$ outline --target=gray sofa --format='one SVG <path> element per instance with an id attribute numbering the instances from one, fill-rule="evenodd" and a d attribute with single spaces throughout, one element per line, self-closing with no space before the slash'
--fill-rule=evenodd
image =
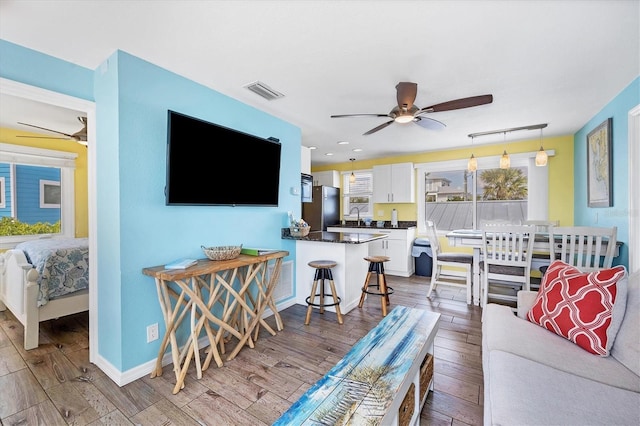
<path id="1" fill-rule="evenodd" d="M 520 291 L 518 295 L 518 316 L 514 315 L 509 307 L 488 303 L 483 313 L 483 323 L 484 425 L 640 425 L 640 303 L 639 272 L 629 277 L 622 278 L 629 283 L 626 312 L 609 357 L 602 357 L 591 354 L 569 341 L 537 325 L 526 320 L 526 314 L 534 302 L 536 293 Z"/>

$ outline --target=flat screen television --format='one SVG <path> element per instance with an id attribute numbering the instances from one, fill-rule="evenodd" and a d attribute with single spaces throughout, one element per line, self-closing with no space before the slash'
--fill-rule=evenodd
<path id="1" fill-rule="evenodd" d="M 217 205 L 240 206 L 277 206 L 278 202 L 281 156 L 281 145 L 276 138 L 265 139 L 169 110 L 168 115 L 167 148 L 167 176 L 165 192 L 167 205 Z"/>

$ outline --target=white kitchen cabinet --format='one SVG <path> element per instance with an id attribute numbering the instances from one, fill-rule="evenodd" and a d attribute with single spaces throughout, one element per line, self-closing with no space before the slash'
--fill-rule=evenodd
<path id="1" fill-rule="evenodd" d="M 373 166 L 373 199 L 374 203 L 415 203 L 415 184 L 413 163 L 397 163 L 395 164 Z"/>
<path id="2" fill-rule="evenodd" d="M 313 179 L 313 186 L 319 186 L 323 185 L 325 186 L 340 187 L 340 173 L 335 170 L 330 170 L 328 171 L 316 172 L 312 173 Z"/>
<path id="3" fill-rule="evenodd" d="M 411 254 L 417 228 L 413 227 L 407 229 L 369 228 L 356 228 L 328 227 L 327 232 L 367 233 L 386 234 L 387 238 L 370 242 L 368 253 L 371 256 L 386 256 L 391 259 L 384 264 L 386 274 L 398 276 L 408 277 L 414 274 L 415 270 L 415 266 L 414 259 Z"/>
<path id="4" fill-rule="evenodd" d="M 386 274 L 408 276 L 412 274 L 407 275 L 402 271 L 407 270 L 406 260 L 406 256 L 403 255 L 405 243 L 403 240 L 387 239 L 376 241 L 369 243 L 369 255 L 374 256 L 386 256 L 390 258 L 390 260 L 384 264 Z"/>

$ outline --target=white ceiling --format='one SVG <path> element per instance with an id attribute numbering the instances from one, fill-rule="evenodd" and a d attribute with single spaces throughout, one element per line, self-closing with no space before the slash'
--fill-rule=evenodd
<path id="1" fill-rule="evenodd" d="M 544 137 L 573 134 L 640 74 L 640 1 L 593 0 L 519 1 L 146 1 L 38 1 L 0 0 L 0 38 L 94 70 L 118 48 L 301 127 L 303 145 L 319 147 L 311 153 L 314 166 L 332 163 L 471 146 L 467 134 L 548 122 Z M 396 105 L 395 85 L 401 81 L 418 82 L 417 107 L 423 107 L 455 99 L 486 94 L 495 96 L 492 104 L 467 109 L 429 114 L 448 126 L 442 131 L 427 130 L 414 124 L 394 124 L 374 134 L 362 137 L 364 132 L 388 120 L 383 117 L 329 118 L 333 114 L 364 113 L 387 113 Z M 10 96 L 0 98 L 0 125 L 30 130 L 14 123 L 23 121 L 69 133 L 79 130 L 76 111 L 63 111 L 64 121 L 49 109 L 13 108 Z M 242 87 L 258 79 L 286 96 L 269 102 Z M 507 134 L 507 142 L 538 137 L 540 131 Z M 503 135 L 476 138 L 473 145 L 503 141 Z"/>

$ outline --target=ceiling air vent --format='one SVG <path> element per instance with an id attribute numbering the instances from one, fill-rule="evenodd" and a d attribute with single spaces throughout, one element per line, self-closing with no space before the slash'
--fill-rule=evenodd
<path id="1" fill-rule="evenodd" d="M 255 81 L 244 86 L 246 88 L 251 91 L 268 100 L 272 100 L 284 97 L 285 95 L 271 88 L 265 84 L 259 81 Z"/>

